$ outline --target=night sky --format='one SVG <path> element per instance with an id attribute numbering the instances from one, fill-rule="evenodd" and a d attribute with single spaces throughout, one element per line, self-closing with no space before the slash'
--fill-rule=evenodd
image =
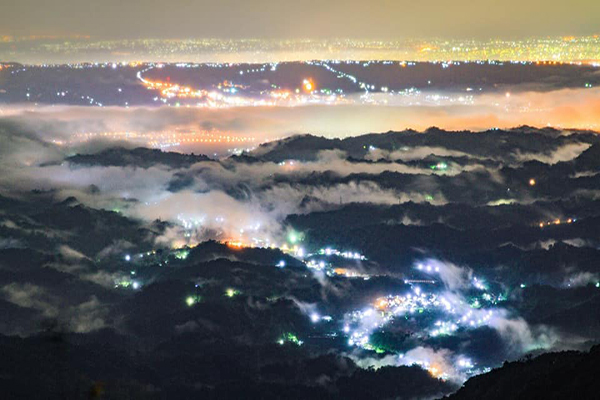
<path id="1" fill-rule="evenodd" d="M 88 35 L 94 38 L 191 38 L 208 37 L 231 38 L 378 38 L 391 39 L 434 37 L 489 39 L 493 37 L 510 38 L 555 35 L 585 35 L 598 33 L 600 29 L 600 3 L 596 0 L 551 1 L 533 0 L 485 0 L 481 1 L 459 0 L 433 0 L 425 1 L 403 0 L 355 0 L 343 1 L 285 0 L 275 1 L 261 0 L 245 1 L 233 0 L 211 1 L 174 0 L 170 1 L 148 0 L 107 0 L 103 1 L 83 0 L 2 0 L 0 16 L 0 35 L 20 37 L 34 35 Z"/>

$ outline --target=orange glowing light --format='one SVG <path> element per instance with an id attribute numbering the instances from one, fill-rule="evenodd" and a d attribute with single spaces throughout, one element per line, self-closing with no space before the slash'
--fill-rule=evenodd
<path id="1" fill-rule="evenodd" d="M 434 377 L 439 377 L 441 374 L 441 372 L 437 367 L 433 366 L 428 369 L 429 373 Z"/>
<path id="2" fill-rule="evenodd" d="M 243 247 L 245 247 L 243 243 L 241 241 L 237 240 L 226 240 L 222 242 L 225 243 L 229 248 L 236 249 L 240 249 Z"/>
<path id="3" fill-rule="evenodd" d="M 531 186 L 535 186 L 536 184 L 536 180 L 532 178 L 532 179 L 529 180 L 529 185 Z"/>
<path id="4" fill-rule="evenodd" d="M 315 86 L 312 80 L 310 79 L 304 79 L 303 82 L 303 88 L 305 92 L 312 92 L 315 88 Z"/>
<path id="5" fill-rule="evenodd" d="M 382 310 L 388 307 L 388 303 L 387 299 L 383 298 L 380 298 L 375 301 L 374 305 L 377 309 Z"/>

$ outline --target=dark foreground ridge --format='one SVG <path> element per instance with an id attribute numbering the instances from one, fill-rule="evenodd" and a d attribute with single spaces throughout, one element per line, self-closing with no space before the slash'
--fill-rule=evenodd
<path id="1" fill-rule="evenodd" d="M 598 377 L 600 373 L 600 346 L 595 346 L 588 352 L 569 351 L 544 354 L 535 358 L 530 358 L 513 362 L 506 362 L 503 366 L 488 373 L 469 379 L 458 392 L 446 398 L 454 400 L 469 399 L 487 399 L 491 400 L 518 399 L 587 399 L 598 398 Z"/>

